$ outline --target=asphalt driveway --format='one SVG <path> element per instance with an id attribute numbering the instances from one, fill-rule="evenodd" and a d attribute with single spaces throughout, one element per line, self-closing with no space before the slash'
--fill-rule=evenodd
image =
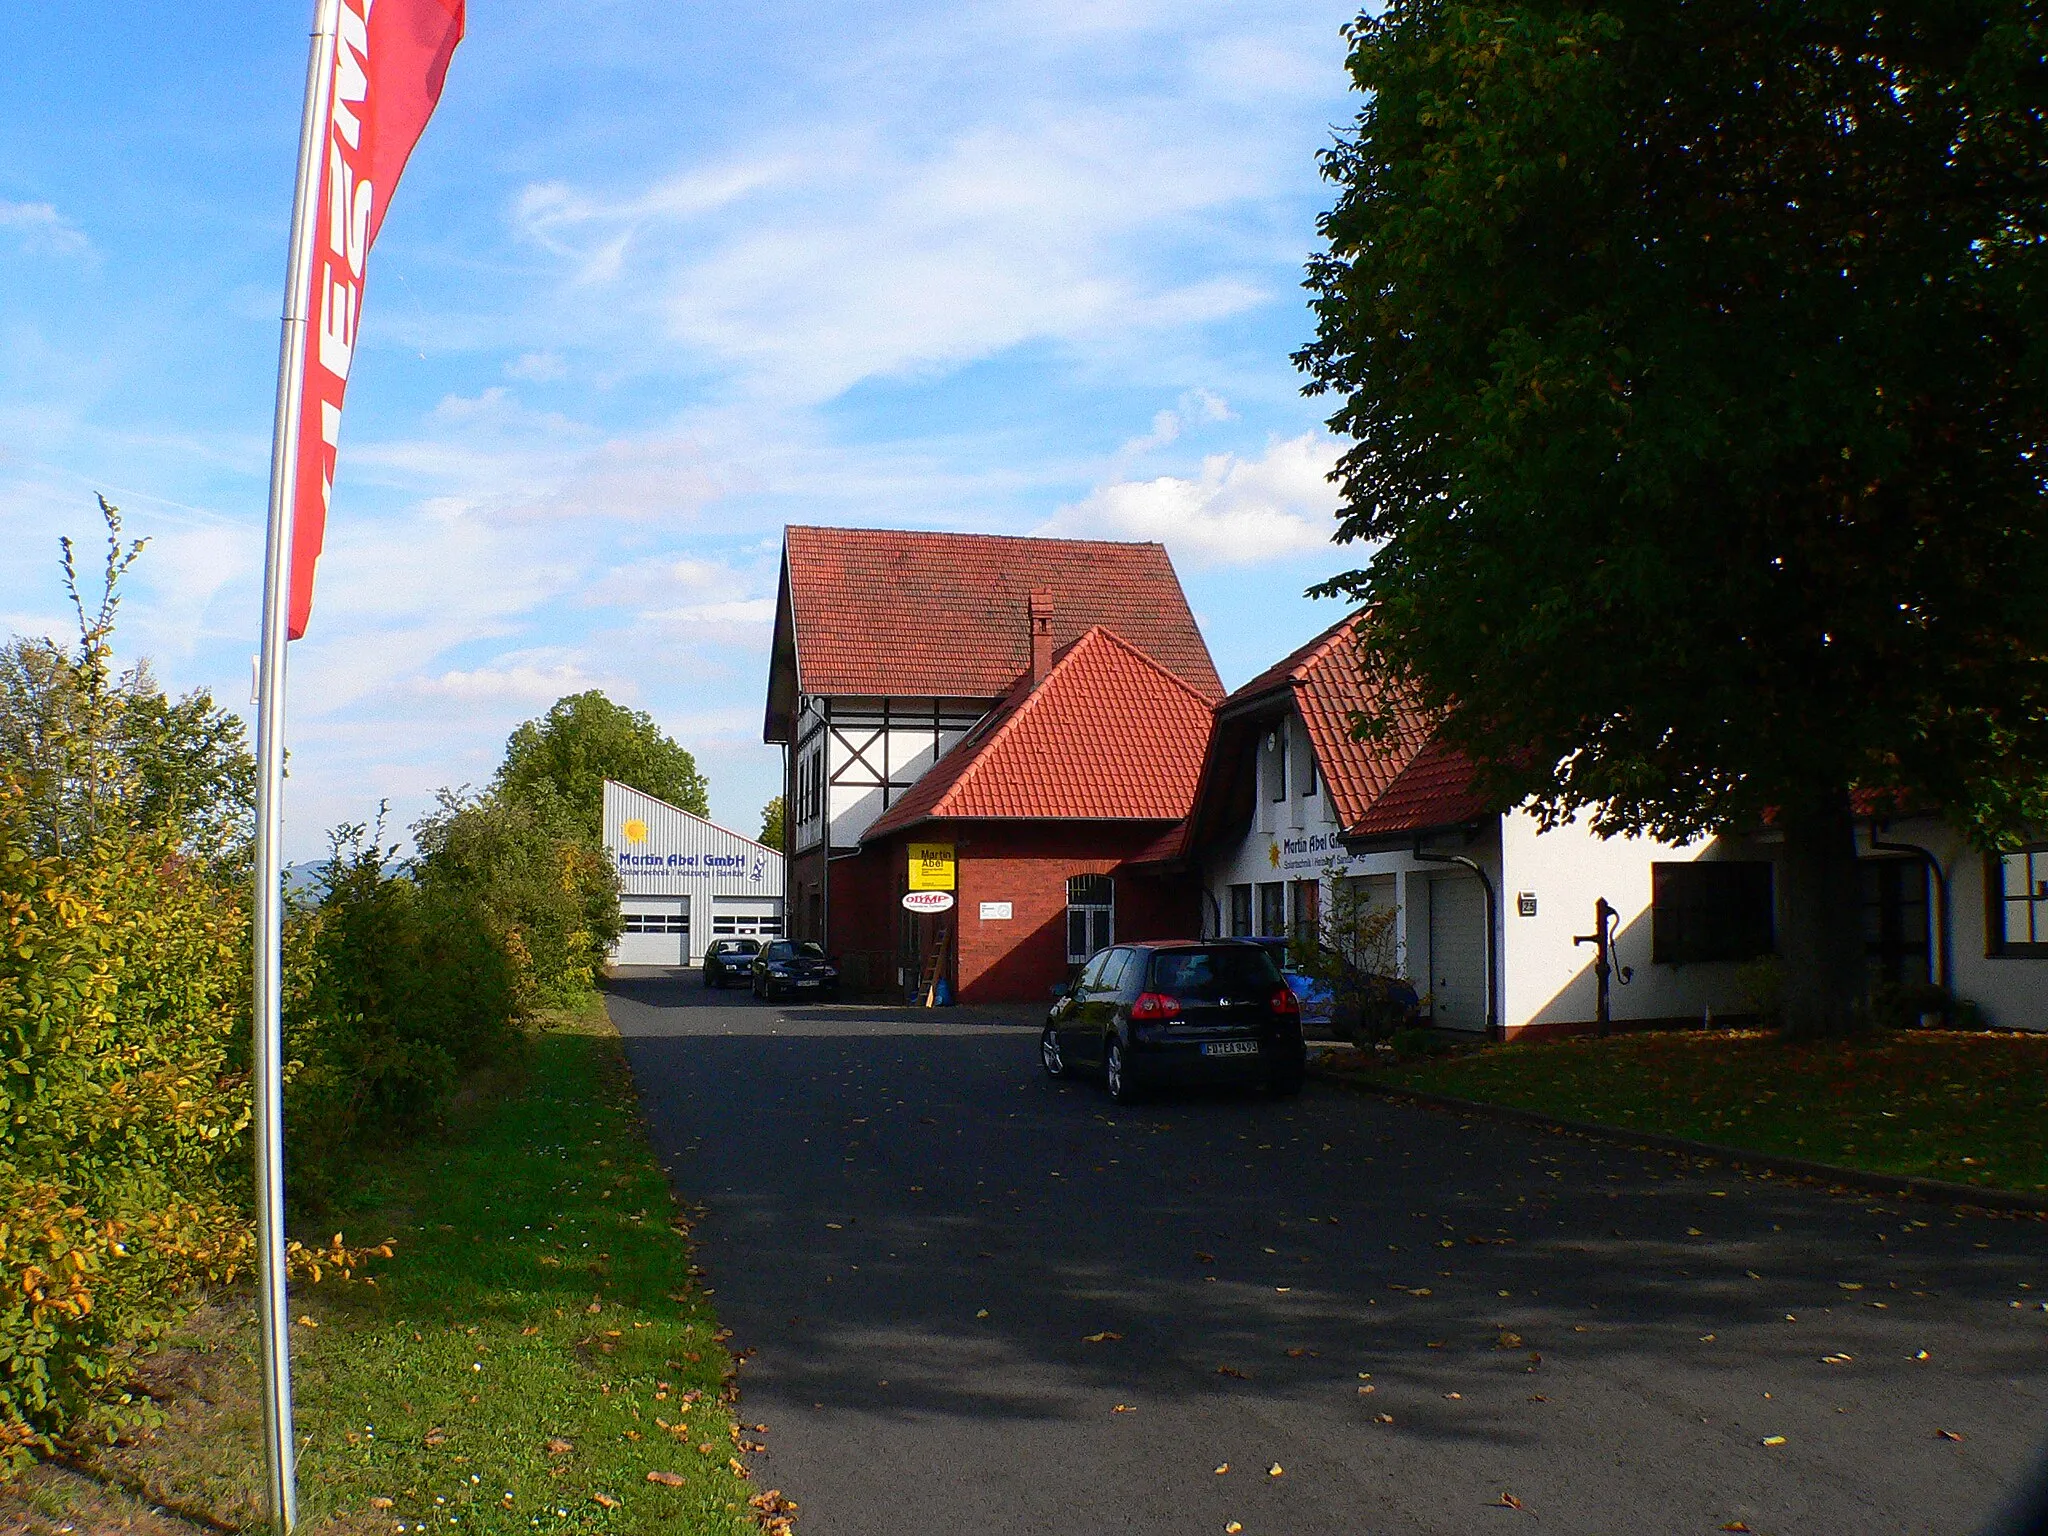
<path id="1" fill-rule="evenodd" d="M 755 1478 L 800 1501 L 804 1536 L 1056 1533 L 1447 1533 L 1538 1526 L 1560 1532 L 1970 1532 L 1987 1520 L 2048 1438 L 2048 1224 L 1840 1194 L 1312 1086 L 1292 1104 L 1250 1096 L 1180 1096 L 1118 1110 L 1090 1083 L 1052 1083 L 1037 1069 L 1034 1028 L 886 1009 L 774 1007 L 700 989 L 694 974 L 618 979 L 609 993 L 659 1150 L 683 1199 L 708 1206 L 699 1257 L 744 1361 L 742 1417 L 767 1425 Z"/>

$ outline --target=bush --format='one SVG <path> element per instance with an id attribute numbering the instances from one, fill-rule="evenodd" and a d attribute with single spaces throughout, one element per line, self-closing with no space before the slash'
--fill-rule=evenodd
<path id="1" fill-rule="evenodd" d="M 87 1421 L 121 1421 L 138 1411 L 118 1389 L 123 1363 L 175 1320 L 181 1297 L 202 1281 L 229 1279 L 249 1258 L 248 910 L 243 894 L 161 840 L 106 837 L 68 857 L 36 852 L 31 796 L 18 782 L 0 780 L 0 1047 L 5 1116 L 0 1139 L 0 1462 L 50 1444 L 50 1437 Z"/>

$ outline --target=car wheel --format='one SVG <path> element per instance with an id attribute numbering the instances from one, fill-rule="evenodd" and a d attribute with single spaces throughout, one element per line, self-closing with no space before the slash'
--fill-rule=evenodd
<path id="1" fill-rule="evenodd" d="M 1105 1056 L 1105 1079 L 1110 1099 L 1119 1104 L 1130 1104 L 1136 1097 L 1136 1089 L 1131 1077 L 1123 1043 L 1113 1036 L 1108 1043 Z"/>
<path id="2" fill-rule="evenodd" d="M 1049 1024 L 1042 1032 L 1040 1054 L 1043 1067 L 1048 1076 L 1057 1079 L 1069 1078 L 1072 1070 L 1065 1060 L 1060 1045 L 1057 1031 Z"/>

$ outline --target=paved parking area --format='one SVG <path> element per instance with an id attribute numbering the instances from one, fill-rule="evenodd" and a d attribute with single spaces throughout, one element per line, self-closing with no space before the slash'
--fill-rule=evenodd
<path id="1" fill-rule="evenodd" d="M 801 1502 L 805 1536 L 1057 1533 L 1435 1533 L 1540 1526 L 1561 1532 L 1960 1533 L 1980 1529 L 2048 1440 L 2048 1224 L 1827 1192 L 1572 1137 L 1476 1121 L 1315 1085 L 1295 1103 L 1232 1095 L 1170 1097 L 1119 1111 L 1093 1085 L 1044 1079 L 1029 1024 L 885 1009 L 772 1007 L 656 972 L 623 976 L 610 993 L 657 1145 L 683 1198 L 708 1206 L 700 1255 L 744 1362 L 742 1416 L 768 1426 L 756 1476 Z"/>

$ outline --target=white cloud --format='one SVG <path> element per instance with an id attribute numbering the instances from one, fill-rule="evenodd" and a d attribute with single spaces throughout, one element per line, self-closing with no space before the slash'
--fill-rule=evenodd
<path id="1" fill-rule="evenodd" d="M 522 354 L 505 367 L 506 374 L 516 380 L 539 383 L 559 381 L 567 376 L 567 366 L 558 354 L 551 351 L 531 351 Z"/>
<path id="2" fill-rule="evenodd" d="M 1262 457 L 1249 460 L 1227 452 L 1206 456 L 1196 478 L 1165 476 L 1143 481 L 1122 480 L 1100 487 L 1082 502 L 1061 509 L 1040 531 L 1079 536 L 1158 540 L 1194 565 L 1248 565 L 1295 555 L 1328 545 L 1339 496 L 1327 479 L 1340 451 L 1333 439 L 1316 432 L 1272 443 Z"/>
<path id="3" fill-rule="evenodd" d="M 0 199 L 0 230 L 14 231 L 25 247 L 32 251 L 45 251 L 59 254 L 87 256 L 93 254 L 92 244 L 82 231 L 61 215 L 52 204 L 15 202 Z"/>

